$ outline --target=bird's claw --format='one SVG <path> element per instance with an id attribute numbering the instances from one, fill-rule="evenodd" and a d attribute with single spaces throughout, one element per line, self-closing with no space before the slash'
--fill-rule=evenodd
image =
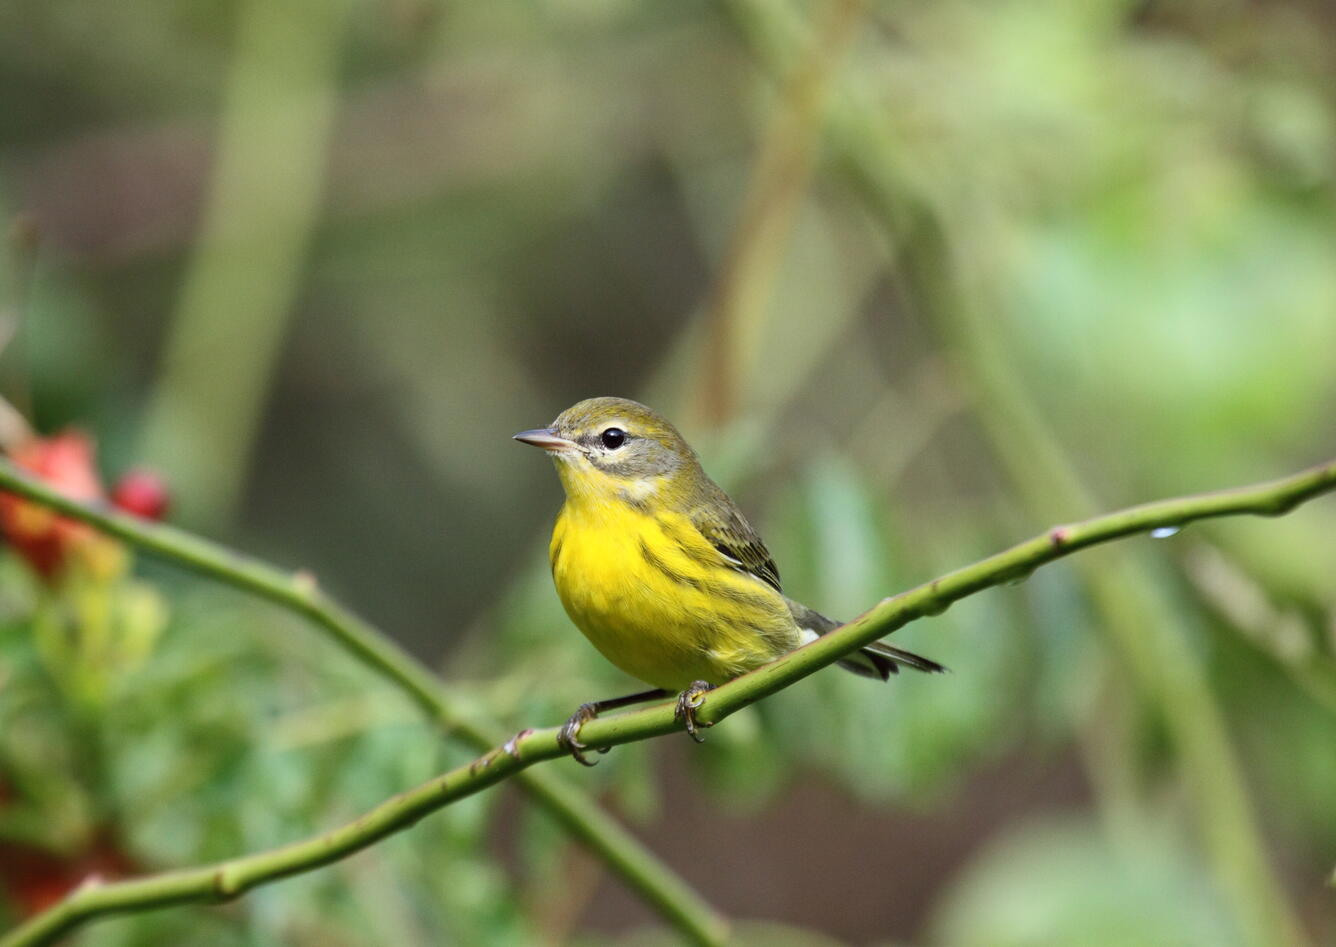
<path id="1" fill-rule="evenodd" d="M 696 712 L 704 703 L 705 694 L 713 689 L 713 685 L 703 681 L 695 681 L 686 688 L 678 697 L 674 718 L 683 723 L 687 732 L 696 743 L 703 743 L 704 739 L 698 732 L 698 728 L 713 726 L 707 722 L 696 722 Z"/>
<path id="2" fill-rule="evenodd" d="M 591 767 L 597 764 L 597 760 L 591 761 L 583 753 L 589 749 L 588 745 L 579 740 L 579 732 L 583 725 L 597 717 L 599 709 L 592 703 L 585 703 L 580 706 L 561 728 L 558 735 L 558 741 L 571 755 L 574 759 L 583 765 Z M 606 747 L 596 748 L 599 753 L 608 752 Z"/>

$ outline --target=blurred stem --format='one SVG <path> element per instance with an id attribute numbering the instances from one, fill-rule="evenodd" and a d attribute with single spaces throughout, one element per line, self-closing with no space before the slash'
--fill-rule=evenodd
<path id="1" fill-rule="evenodd" d="M 906 388 L 917 393 L 912 403 L 889 387 L 857 423 L 846 442 L 862 446 L 865 453 L 871 456 L 866 464 L 883 490 L 899 479 L 945 425 L 966 408 L 965 400 L 956 386 L 947 381 L 943 365 L 935 358 L 920 363 L 907 380 Z M 897 418 L 895 437 L 884 436 L 887 417 Z"/>
<path id="2" fill-rule="evenodd" d="M 166 347 L 145 430 L 142 456 L 167 473 L 172 482 L 190 485 L 181 495 L 183 513 L 195 522 L 216 522 L 232 514 L 252 455 L 258 427 L 319 212 L 330 131 L 335 114 L 337 66 L 344 33 L 354 6 L 350 0 L 277 2 L 246 0 L 240 8 L 236 42 L 221 121 L 215 169 L 199 237 Z"/>
<path id="3" fill-rule="evenodd" d="M 26 212 L 14 215 L 9 223 L 6 243 L 8 271 L 5 275 L 4 298 L 0 305 L 0 354 L 14 346 L 23 347 L 36 276 L 41 233 L 35 218 Z M 10 354 L 8 373 L 8 395 L 0 421 L 0 448 L 9 449 L 32 435 L 26 418 L 33 416 L 31 384 L 27 367 L 30 361 L 22 352 Z"/>
<path id="4" fill-rule="evenodd" d="M 883 601 L 852 622 L 803 647 L 710 692 L 697 717 L 707 727 L 917 619 L 943 613 L 954 601 L 1028 574 L 1038 567 L 1095 544 L 1207 518 L 1248 514 L 1277 516 L 1320 494 L 1336 490 L 1336 459 L 1289 477 L 1257 485 L 1160 501 L 1053 528 L 1006 550 Z M 556 728 L 523 731 L 472 762 L 390 799 L 341 828 L 283 847 L 208 866 L 104 885 L 89 884 L 0 939 L 0 947 L 27 947 L 43 944 L 95 917 L 189 902 L 235 898 L 255 886 L 327 865 L 408 827 L 426 815 L 514 775 L 530 787 L 546 785 L 524 770 L 537 762 L 566 757 Z M 365 661 L 395 679 L 442 719 L 453 717 L 451 703 L 431 676 L 349 613 L 321 596 L 309 581 L 303 582 L 172 528 L 89 508 L 0 463 L 0 487 L 97 527 L 114 536 L 304 613 L 333 632 Z M 651 708 L 592 720 L 580 734 L 590 746 L 609 747 L 678 731 L 674 700 Z M 723 943 L 724 932 L 714 915 L 686 913 L 697 904 L 685 889 L 661 909 L 699 943 Z M 633 871 L 614 864 L 626 877 L 654 880 L 669 891 L 681 882 L 631 842 L 624 855 Z M 468 721 L 455 723 L 471 742 L 481 739 L 487 728 Z M 572 826 L 569 807 L 554 811 L 576 833 L 591 827 L 586 817 Z M 555 798 L 580 798 L 563 785 Z"/>
<path id="5" fill-rule="evenodd" d="M 766 306 L 800 204 L 806 190 L 821 131 L 829 82 L 855 32 L 865 7 L 864 0 L 828 0 L 820 24 L 807 49 L 783 81 L 777 105 L 758 154 L 742 209 L 709 301 L 698 412 L 707 424 L 718 430 L 734 416 L 759 343 Z"/>
<path id="6" fill-rule="evenodd" d="M 1139 789 L 1143 772 L 1141 756 L 1128 750 L 1135 745 L 1136 724 L 1139 716 L 1129 690 L 1118 677 L 1119 668 L 1105 660 L 1097 670 L 1092 704 L 1078 725 L 1080 734 L 1078 749 L 1096 794 L 1098 814 L 1115 845 L 1126 839 L 1141 838 L 1144 826 Z"/>
<path id="7" fill-rule="evenodd" d="M 1199 542 L 1183 558 L 1184 574 L 1201 607 L 1237 633 L 1251 647 L 1260 650 L 1297 685 L 1328 712 L 1336 715 L 1336 664 L 1315 645 L 1308 618 L 1298 609 L 1285 609 L 1273 603 L 1261 585 L 1238 564 L 1230 560 L 1220 548 L 1208 542 Z"/>
<path id="8" fill-rule="evenodd" d="M 35 436 L 25 415 L 4 398 L 0 396 L 0 452 L 10 453 Z"/>
<path id="9" fill-rule="evenodd" d="M 402 690 L 438 725 L 480 752 L 503 741 L 504 732 L 470 703 L 451 693 L 437 676 L 374 627 L 320 591 L 309 574 L 291 575 L 277 568 L 172 527 L 143 520 L 105 508 L 97 509 L 69 500 L 6 462 L 0 462 L 0 487 L 89 524 L 144 551 L 260 597 L 308 618 L 361 662 Z M 615 820 L 574 787 L 552 773 L 526 772 L 517 777 L 523 789 L 571 834 L 589 847 L 608 867 L 693 943 L 721 944 L 727 921 Z M 57 932 L 111 910 L 127 910 L 141 904 L 176 903 L 177 897 L 164 902 L 132 900 L 128 908 L 99 908 L 105 895 L 91 897 L 92 908 L 75 910 L 75 919 L 52 930 Z M 14 943 L 45 942 L 41 938 Z"/>

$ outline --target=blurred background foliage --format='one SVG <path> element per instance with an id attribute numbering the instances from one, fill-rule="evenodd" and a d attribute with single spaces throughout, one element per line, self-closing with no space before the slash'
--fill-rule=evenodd
<path id="1" fill-rule="evenodd" d="M 544 549 L 560 489 L 547 463 L 508 440 L 590 394 L 636 396 L 671 415 L 765 535 L 791 595 L 841 617 L 1056 522 L 1148 499 L 1274 476 L 1336 454 L 1336 68 L 1332 9 L 1316 0 L 1041 3 L 554 0 L 473 4 L 439 0 L 8 3 L 0 7 L 0 211 L 7 223 L 0 392 L 45 435 L 73 426 L 94 435 L 104 482 L 141 463 L 169 482 L 175 523 L 305 569 L 514 726 L 557 724 L 580 702 L 634 688 L 590 649 L 560 612 Z M 727 721 L 700 749 L 673 738 L 619 749 L 578 778 L 729 916 L 767 920 L 756 941 L 977 944 L 1240 944 L 1291 941 L 1291 914 L 1314 943 L 1336 943 L 1336 904 L 1324 881 L 1336 862 L 1336 507 L 1327 499 L 1277 521 L 1226 521 L 1091 552 L 906 629 L 896 639 L 953 667 L 950 677 L 870 682 L 825 672 Z M 394 692 L 290 617 L 119 550 L 45 577 L 12 554 L 0 574 L 0 925 L 42 906 L 81 879 L 193 864 L 274 845 L 325 828 L 462 759 Z M 651 942 L 654 917 L 510 791 L 491 791 L 345 862 L 217 908 L 177 909 L 94 925 L 78 943 L 273 944 Z"/>

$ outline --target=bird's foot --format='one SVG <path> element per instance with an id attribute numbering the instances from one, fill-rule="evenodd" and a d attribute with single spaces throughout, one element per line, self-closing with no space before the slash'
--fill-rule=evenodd
<path id="1" fill-rule="evenodd" d="M 704 739 L 698 732 L 698 727 L 709 727 L 713 724 L 704 722 L 698 723 L 696 719 L 696 711 L 704 704 L 705 694 L 715 687 L 704 681 L 698 680 L 689 685 L 678 697 L 675 713 L 675 718 L 683 723 L 687 732 L 696 743 L 703 743 Z"/>
<path id="2" fill-rule="evenodd" d="M 596 703 L 585 703 L 580 706 L 561 728 L 558 735 L 559 744 L 568 751 L 574 759 L 583 765 L 593 767 L 598 761 L 590 761 L 583 753 L 590 748 L 578 738 L 582 725 L 598 717 L 599 708 Z M 607 747 L 596 748 L 598 753 L 607 753 Z"/>

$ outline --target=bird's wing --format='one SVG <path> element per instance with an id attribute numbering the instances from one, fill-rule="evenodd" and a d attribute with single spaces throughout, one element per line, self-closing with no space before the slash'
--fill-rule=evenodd
<path id="1" fill-rule="evenodd" d="M 690 514 L 690 520 L 703 537 L 736 568 L 760 579 L 778 591 L 782 591 L 778 569 L 760 537 L 724 492 L 716 488 L 717 496 L 711 498 L 713 502 L 697 506 Z"/>

